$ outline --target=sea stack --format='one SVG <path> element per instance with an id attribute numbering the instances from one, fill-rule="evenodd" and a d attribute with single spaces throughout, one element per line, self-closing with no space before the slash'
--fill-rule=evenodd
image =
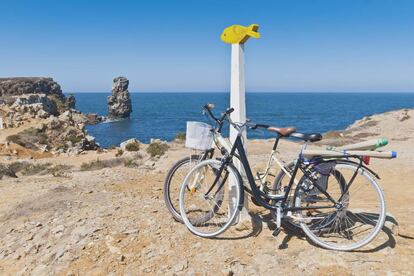
<path id="1" fill-rule="evenodd" d="M 112 95 L 108 97 L 108 115 L 109 119 L 116 119 L 129 118 L 132 111 L 132 106 L 129 91 L 128 92 L 129 80 L 126 78 L 121 76 L 114 79 L 112 89 Z"/>

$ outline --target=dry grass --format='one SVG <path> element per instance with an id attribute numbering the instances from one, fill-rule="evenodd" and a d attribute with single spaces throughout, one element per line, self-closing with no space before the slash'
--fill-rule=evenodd
<path id="1" fill-rule="evenodd" d="M 98 159 L 91 161 L 87 163 L 82 163 L 80 169 L 82 171 L 86 171 L 99 170 L 105 168 L 109 168 L 121 165 L 124 161 L 124 159 L 122 158 L 117 158 L 113 159 L 103 160 Z"/>

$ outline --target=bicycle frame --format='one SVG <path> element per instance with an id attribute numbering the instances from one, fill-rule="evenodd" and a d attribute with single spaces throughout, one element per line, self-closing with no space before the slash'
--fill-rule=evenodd
<path id="1" fill-rule="evenodd" d="M 330 196 L 325 190 L 316 183 L 313 179 L 309 178 L 314 186 L 332 202 L 332 206 L 291 207 L 286 206 L 290 192 L 293 186 L 294 185 L 298 185 L 299 183 L 296 177 L 298 170 L 301 169 L 304 174 L 309 177 L 304 169 L 301 168 L 305 161 L 300 153 L 294 168 L 292 174 L 288 171 L 276 155 L 276 150 L 280 137 L 277 137 L 274 144 L 264 173 L 258 174 L 256 180 L 259 180 L 262 187 L 266 186 L 263 182 L 268 176 L 273 161 L 275 161 L 283 172 L 290 178 L 287 188 L 283 195 L 271 195 L 260 190 L 256 183 L 247 158 L 244 148 L 241 134 L 238 135 L 233 145 L 221 135 L 221 126 L 218 130 L 214 128 L 214 144 L 218 146 L 219 149 L 228 154 L 223 160 L 224 165 L 232 162 L 233 157 L 236 156 L 241 163 L 242 175 L 242 179 L 247 178 L 251 191 L 242 183 L 242 188 L 252 195 L 261 206 L 271 210 L 277 210 L 281 208 L 285 211 L 294 211 L 310 209 L 320 209 L 339 208 L 342 197 L 337 201 Z M 349 188 L 358 170 L 362 167 L 367 168 L 362 165 L 362 160 L 360 160 L 358 169 L 348 184 L 345 193 Z M 211 150 L 207 151 L 203 159 L 210 155 L 210 159 L 214 153 L 214 147 Z M 212 191 L 218 180 L 217 178 L 206 194 L 207 195 Z M 219 175 L 220 175 L 225 166 L 221 166 Z M 270 201 L 275 201 L 275 204 L 269 204 Z M 337 160 L 344 157 L 338 156 Z M 306 143 L 302 149 L 306 148 Z M 331 157 L 331 161 L 336 157 Z"/>
<path id="2" fill-rule="evenodd" d="M 266 168 L 264 172 L 262 173 L 258 173 L 257 178 L 255 179 L 259 180 L 261 185 L 264 186 L 267 178 L 270 172 L 272 166 L 274 160 L 282 170 L 290 177 L 290 174 L 286 169 L 282 163 L 282 161 L 277 158 L 276 155 L 276 149 L 279 139 L 280 138 L 277 138 L 274 145 L 268 160 Z M 214 145 L 216 145 L 219 149 L 223 148 L 227 153 L 231 152 L 233 145 L 226 139 L 222 136 L 220 132 L 214 131 Z M 295 184 L 297 184 L 297 180 L 295 178 Z M 214 149 L 209 150 L 214 152 Z M 239 158 L 239 155 L 235 157 Z M 243 178 L 246 175 L 242 175 Z"/>
<path id="3" fill-rule="evenodd" d="M 303 161 L 303 160 L 300 154 L 299 156 L 292 173 L 290 176 L 290 180 L 284 195 L 281 197 L 274 197 L 262 192 L 256 185 L 244 148 L 242 141 L 241 135 L 239 134 L 236 139 L 231 150 L 224 160 L 219 172 L 218 175 L 220 175 L 226 164 L 229 164 L 232 160 L 233 157 L 236 153 L 236 149 L 239 156 L 251 189 L 251 192 L 257 202 L 262 206 L 268 209 L 273 210 L 278 210 L 281 206 L 284 211 L 293 211 L 311 209 L 321 209 L 336 208 L 338 203 L 325 191 L 320 187 L 317 183 L 313 182 L 314 186 L 330 200 L 334 204 L 331 206 L 322 206 L 300 207 L 286 207 L 286 203 L 288 199 L 289 194 L 293 185 L 296 181 L 295 180 L 296 175 Z M 273 200 L 280 204 L 273 204 L 273 205 L 268 202 Z M 275 142 L 274 151 L 276 150 L 277 142 Z M 212 185 L 215 186 L 215 183 Z"/>

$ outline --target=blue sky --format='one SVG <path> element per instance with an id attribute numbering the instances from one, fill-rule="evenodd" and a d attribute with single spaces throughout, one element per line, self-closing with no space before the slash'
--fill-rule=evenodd
<path id="1" fill-rule="evenodd" d="M 262 39 L 249 41 L 246 45 L 246 91 L 281 92 L 297 91 L 350 92 L 396 91 L 401 92 L 414 91 L 414 1 L 406 0 L 301 0 L 267 1 L 194 0 L 106 1 L 64 0 L 46 1 L 2 0 L 0 22 L 0 76 L 51 76 L 60 83 L 65 92 L 94 91 L 110 91 L 112 80 L 115 76 L 123 75 L 130 79 L 130 91 L 228 91 L 230 74 L 230 47 L 219 40 L 222 31 L 227 25 L 259 23 Z"/>

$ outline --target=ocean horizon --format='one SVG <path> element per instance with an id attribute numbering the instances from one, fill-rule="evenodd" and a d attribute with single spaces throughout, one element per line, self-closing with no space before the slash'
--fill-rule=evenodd
<path id="1" fill-rule="evenodd" d="M 296 126 L 300 132 L 316 132 L 323 133 L 334 130 L 342 130 L 355 121 L 367 116 L 403 108 L 414 108 L 414 93 L 404 92 L 340 92 L 247 92 L 246 96 L 247 108 L 247 116 L 253 122 L 281 126 Z M 115 146 L 130 138 L 135 138 L 147 144 L 151 138 L 157 138 L 169 141 L 173 140 L 177 134 L 185 131 L 187 121 L 199 121 L 210 123 L 207 117 L 202 114 L 202 106 L 207 103 L 215 104 L 214 112 L 218 114 L 229 106 L 229 92 L 131 92 L 133 111 L 130 119 L 103 123 L 87 126 L 88 132 L 95 137 L 98 143 L 104 147 Z M 86 113 L 96 113 L 100 115 L 107 115 L 107 97 L 111 94 L 108 92 L 79 92 L 73 93 L 76 98 L 76 108 Z M 263 139 L 274 137 L 274 134 L 261 131 L 248 131 L 248 138 Z M 224 135 L 229 131 L 226 126 Z"/>

